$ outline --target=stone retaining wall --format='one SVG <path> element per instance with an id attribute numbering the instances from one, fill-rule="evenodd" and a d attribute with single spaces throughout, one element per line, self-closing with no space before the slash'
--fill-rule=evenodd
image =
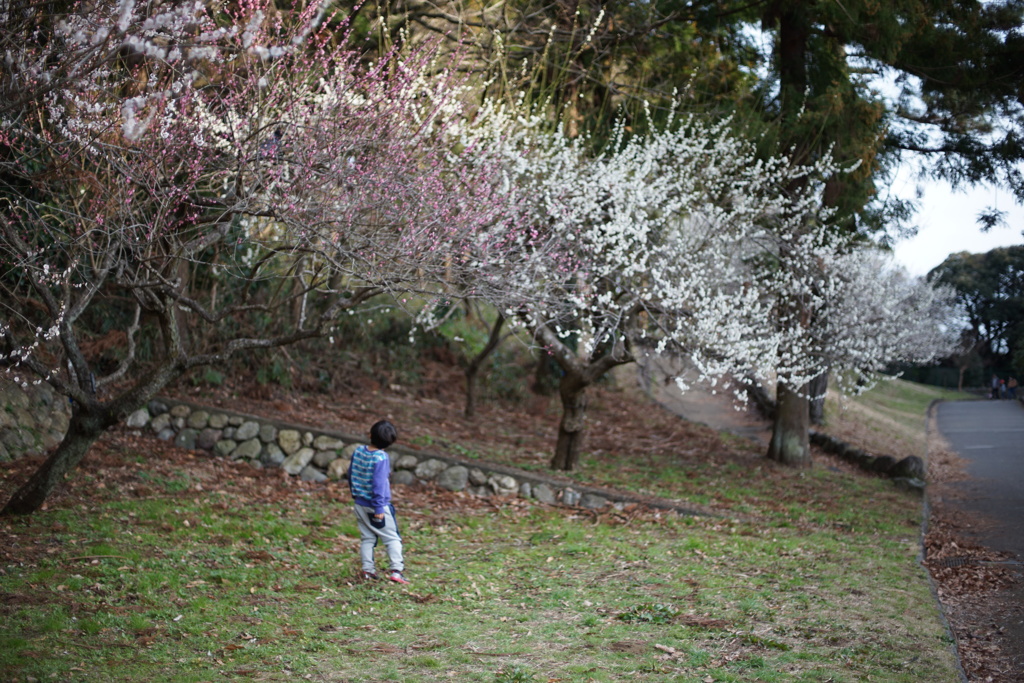
<path id="1" fill-rule="evenodd" d="M 8 373 L 0 373 L 0 462 L 15 460 L 25 456 L 42 454 L 54 448 L 63 438 L 69 425 L 70 409 L 66 399 L 54 391 L 47 383 L 37 383 Z"/>
<path id="2" fill-rule="evenodd" d="M 891 478 L 897 487 L 919 493 L 924 491 L 926 484 L 926 470 L 924 461 L 918 456 L 911 455 L 899 460 L 889 455 L 873 455 L 829 435 L 811 430 L 809 435 L 810 441 L 827 451 L 842 458 L 864 470 Z"/>
<path id="3" fill-rule="evenodd" d="M 147 431 L 182 448 L 206 451 L 212 455 L 246 462 L 255 467 L 276 467 L 307 481 L 320 482 L 345 479 L 353 450 L 366 438 L 343 433 L 300 426 L 269 419 L 177 401 L 158 399 L 132 414 L 126 422 L 129 428 Z M 584 486 L 495 464 L 470 461 L 423 451 L 397 444 L 388 449 L 393 470 L 392 483 L 402 485 L 428 481 L 451 491 L 464 491 L 477 496 L 517 496 L 535 499 L 545 504 L 575 506 L 596 510 L 611 506 L 621 509 L 627 503 L 637 503 L 687 514 L 703 514 L 670 501 L 645 499 L 641 496 Z"/>

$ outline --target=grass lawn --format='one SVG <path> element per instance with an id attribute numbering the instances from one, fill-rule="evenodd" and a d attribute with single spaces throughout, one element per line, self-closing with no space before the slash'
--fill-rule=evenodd
<path id="1" fill-rule="evenodd" d="M 826 403 L 826 431 L 840 438 L 859 444 L 865 449 L 887 454 L 926 456 L 926 414 L 932 403 L 939 400 L 977 400 L 977 395 L 918 384 L 896 379 L 881 381 L 866 393 L 854 399 L 831 395 Z"/>
<path id="2" fill-rule="evenodd" d="M 899 492 L 887 481 L 820 464 L 809 471 L 791 471 L 754 459 L 640 461 L 618 468 L 590 460 L 584 466 L 594 480 L 709 505 L 720 514 L 688 518 L 637 507 L 597 513 L 547 507 L 518 499 L 481 499 L 434 489 L 395 487 L 411 585 L 356 581 L 358 536 L 344 485 L 304 485 L 279 474 L 185 453 L 119 431 L 98 445 L 48 509 L 30 517 L 0 519 L 0 668 L 5 680 L 118 681 L 312 680 L 317 681 L 817 681 L 952 682 L 960 679 L 924 570 L 918 564 L 921 499 Z M 5 464 L 0 494 L 7 497 L 29 466 Z"/>

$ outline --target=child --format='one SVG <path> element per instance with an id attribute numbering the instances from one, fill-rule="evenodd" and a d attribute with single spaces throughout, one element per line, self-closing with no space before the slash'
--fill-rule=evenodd
<path id="1" fill-rule="evenodd" d="M 388 420 L 380 420 L 372 426 L 370 432 L 370 446 L 360 445 L 353 454 L 349 470 L 349 483 L 354 502 L 357 522 L 361 537 L 360 552 L 363 578 L 377 579 L 373 553 L 379 539 L 383 541 L 390 563 L 389 580 L 401 584 L 409 583 L 404 577 L 403 545 L 395 519 L 395 512 L 391 500 L 389 476 L 391 471 L 389 457 L 385 449 L 397 440 L 397 430 Z"/>

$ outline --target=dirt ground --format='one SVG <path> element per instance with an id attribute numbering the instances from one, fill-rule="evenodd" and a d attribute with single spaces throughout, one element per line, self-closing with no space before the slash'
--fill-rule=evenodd
<path id="1" fill-rule="evenodd" d="M 254 414 L 356 434 L 363 433 L 372 422 L 385 416 L 401 426 L 403 443 L 434 449 L 475 450 L 509 464 L 546 464 L 554 444 L 559 416 L 557 397 L 532 396 L 517 402 L 482 401 L 474 420 L 463 417 L 462 375 L 452 364 L 427 360 L 421 370 L 423 380 L 416 388 L 380 383 L 356 375 L 346 379 L 345 390 L 334 395 L 285 391 L 260 385 L 209 387 L 182 386 L 171 392 L 181 398 Z M 966 475 L 961 462 L 938 443 L 929 443 L 929 514 L 924 556 L 969 681 L 1024 682 L 1024 643 L 1014 642 L 1002 624 L 1023 619 L 1024 585 L 1018 571 L 999 562 L 1007 559 L 968 540 L 964 527 L 981 521 L 952 517 L 942 503 L 950 489 L 944 485 Z M 669 453 L 692 462 L 722 458 L 761 464 L 770 425 L 752 410 L 737 411 L 725 391 L 692 390 L 683 399 L 668 386 L 632 371 L 618 372 L 614 382 L 592 389 L 588 412 L 589 428 L 586 449 L 596 457 L 632 452 Z M 101 467 L 105 450 L 131 447 L 129 434 L 117 433 L 97 446 L 99 453 L 86 459 L 81 467 Z M 850 470 L 850 465 L 815 449 L 815 465 Z M 236 481 L 278 481 L 280 485 L 298 486 L 266 470 Z M 23 462 L 9 468 L 7 484 L 28 474 L 31 463 Z M 870 437 L 844 431 L 843 438 L 870 452 Z M 161 443 L 168 459 L 188 457 Z M 721 430 L 741 437 L 723 436 Z M 898 458 L 907 454 L 889 452 Z"/>
<path id="2" fill-rule="evenodd" d="M 931 480 L 928 499 L 930 504 L 929 530 L 925 540 L 926 565 L 935 581 L 937 594 L 956 640 L 962 664 L 969 681 L 1024 682 L 1024 579 L 1019 565 L 1009 563 L 1010 555 L 993 551 L 975 541 L 975 531 L 988 523 L 985 519 L 966 513 L 955 501 L 963 492 L 952 484 L 967 477 L 965 463 L 953 453 L 933 430 L 929 442 Z"/>

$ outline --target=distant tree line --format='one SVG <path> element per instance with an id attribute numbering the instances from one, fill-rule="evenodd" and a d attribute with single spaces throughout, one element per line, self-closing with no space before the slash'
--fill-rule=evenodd
<path id="1" fill-rule="evenodd" d="M 960 318 L 956 320 L 961 338 L 957 353 L 943 361 L 936 370 L 906 368 L 907 376 L 947 386 L 987 387 L 992 373 L 998 374 L 1004 379 L 1011 375 L 1024 378 L 1024 246 L 1012 246 L 993 249 L 985 253 L 953 253 L 927 275 L 930 282 L 949 286 L 954 292 Z"/>

